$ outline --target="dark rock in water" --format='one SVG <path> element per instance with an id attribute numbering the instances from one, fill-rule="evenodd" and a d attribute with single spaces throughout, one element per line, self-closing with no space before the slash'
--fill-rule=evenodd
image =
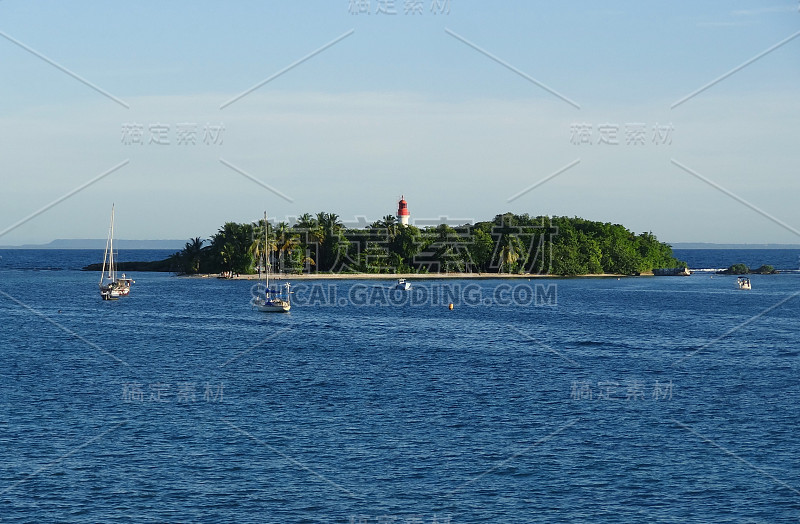
<path id="1" fill-rule="evenodd" d="M 777 274 L 778 272 L 773 266 L 769 265 L 763 265 L 757 269 L 753 270 L 750 271 L 751 274 Z"/>
<path id="2" fill-rule="evenodd" d="M 719 271 L 716 274 L 731 275 L 760 274 L 764 275 L 769 274 L 777 274 L 778 272 L 772 265 L 763 265 L 756 269 L 752 270 L 745 264 L 734 264 L 725 270 Z"/>
<path id="3" fill-rule="evenodd" d="M 747 265 L 743 264 L 736 264 L 729 266 L 726 270 L 718 271 L 717 274 L 732 275 L 740 275 L 749 274 L 750 270 Z"/>

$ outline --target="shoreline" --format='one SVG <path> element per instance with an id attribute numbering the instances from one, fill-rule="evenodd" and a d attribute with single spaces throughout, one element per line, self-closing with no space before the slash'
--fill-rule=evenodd
<path id="1" fill-rule="evenodd" d="M 413 273 L 409 274 L 395 273 L 378 274 L 366 273 L 316 274 L 280 275 L 271 275 L 270 280 L 280 281 L 285 280 L 396 280 L 402 278 L 409 280 L 460 279 L 529 279 L 578 278 L 615 278 L 630 277 L 635 275 L 613 274 L 593 274 L 569 276 L 559 275 L 524 274 L 474 273 L 437 273 L 423 274 Z M 218 274 L 199 274 L 197 275 L 184 275 L 180 278 L 203 279 L 213 278 L 221 280 L 257 280 L 262 277 L 256 274 L 244 274 L 231 277 L 222 277 Z M 654 276 L 644 273 L 639 276 Z"/>

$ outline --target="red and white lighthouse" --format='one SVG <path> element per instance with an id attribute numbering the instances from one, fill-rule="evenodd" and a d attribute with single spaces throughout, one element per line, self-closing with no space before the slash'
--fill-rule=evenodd
<path id="1" fill-rule="evenodd" d="M 400 224 L 404 226 L 408 226 L 410 214 L 408 208 L 407 202 L 404 198 L 404 196 L 401 196 L 401 199 L 398 203 L 397 218 Z"/>

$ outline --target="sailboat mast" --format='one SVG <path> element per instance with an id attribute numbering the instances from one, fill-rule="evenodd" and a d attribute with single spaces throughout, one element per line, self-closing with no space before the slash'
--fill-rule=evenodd
<path id="1" fill-rule="evenodd" d="M 112 204 L 111 224 L 110 229 L 110 233 L 109 244 L 110 248 L 109 253 L 109 275 L 110 279 L 115 280 L 116 277 L 114 263 L 113 236 L 114 238 L 114 204 Z"/>
<path id="2" fill-rule="evenodd" d="M 267 214 L 265 210 L 264 215 L 265 241 L 264 251 L 265 265 L 265 282 L 267 290 L 267 296 L 269 292 L 269 258 L 268 231 Z"/>
<path id="3" fill-rule="evenodd" d="M 109 249 L 109 244 L 111 240 L 112 235 L 113 219 L 113 203 L 112 206 L 112 215 L 111 222 L 109 230 L 109 234 L 107 238 L 107 242 L 104 254 L 103 266 L 102 267 L 100 279 L 101 286 L 105 277 L 106 263 L 108 257 Z"/>

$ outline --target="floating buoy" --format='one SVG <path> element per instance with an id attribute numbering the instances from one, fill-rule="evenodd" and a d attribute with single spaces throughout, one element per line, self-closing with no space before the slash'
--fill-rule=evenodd
<path id="1" fill-rule="evenodd" d="M 448 307 L 449 307 L 449 310 L 453 310 L 454 308 L 454 304 L 452 303 L 450 303 Z"/>

